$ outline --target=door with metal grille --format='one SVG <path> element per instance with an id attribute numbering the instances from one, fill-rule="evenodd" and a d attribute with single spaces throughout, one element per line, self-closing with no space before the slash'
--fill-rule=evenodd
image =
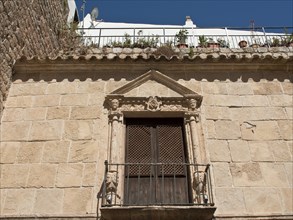
<path id="1" fill-rule="evenodd" d="M 190 200 L 189 190 L 190 186 L 188 181 L 189 177 L 187 163 L 186 150 L 183 135 L 183 120 L 179 118 L 130 118 L 126 120 L 127 135 L 126 140 L 126 157 L 124 193 L 124 205 L 177 204 L 188 204 Z"/>

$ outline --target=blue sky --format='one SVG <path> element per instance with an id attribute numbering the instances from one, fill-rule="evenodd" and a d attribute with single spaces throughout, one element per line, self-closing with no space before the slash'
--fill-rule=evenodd
<path id="1" fill-rule="evenodd" d="M 86 13 L 90 13 L 93 7 L 97 6 L 99 10 L 99 14 L 98 18 L 110 22 L 142 23 L 155 24 L 178 25 L 184 25 L 186 15 L 190 15 L 194 23 L 199 27 L 250 27 L 250 20 L 254 20 L 255 26 L 264 26 L 268 27 L 283 26 L 293 26 L 293 0 L 191 0 L 187 1 L 169 0 L 126 0 L 86 0 Z M 75 0 L 80 14 L 80 10 L 83 0 Z"/>

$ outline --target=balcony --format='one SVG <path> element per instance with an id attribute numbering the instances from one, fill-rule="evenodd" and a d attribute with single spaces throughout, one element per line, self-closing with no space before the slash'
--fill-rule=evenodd
<path id="1" fill-rule="evenodd" d="M 292 36 L 293 27 L 264 27 L 244 28 L 229 28 L 225 27 L 221 28 L 203 28 L 179 26 L 159 26 L 157 25 L 152 27 L 138 26 L 132 27 L 130 24 L 129 27 L 104 27 L 99 28 L 95 27 L 87 28 L 78 28 L 77 31 L 78 35 L 77 36 L 82 44 L 89 45 L 99 48 L 106 47 L 126 47 L 135 48 L 133 47 L 144 48 L 150 47 L 157 48 L 164 45 L 177 48 L 180 40 L 176 36 L 180 30 L 186 30 L 186 36 L 185 43 L 188 48 L 204 47 L 211 47 L 216 48 L 220 47 L 225 48 L 256 47 L 266 47 L 293 46 L 293 34 Z M 245 41 L 246 45 L 241 44 L 241 42 Z"/>
<path id="2" fill-rule="evenodd" d="M 149 219 L 171 220 L 174 219 L 197 219 L 204 220 L 212 219 L 214 213 L 216 209 L 214 205 L 209 165 L 203 165 L 187 163 L 139 163 L 109 164 L 105 162 L 105 179 L 102 196 L 102 202 L 101 215 L 104 220 Z"/>

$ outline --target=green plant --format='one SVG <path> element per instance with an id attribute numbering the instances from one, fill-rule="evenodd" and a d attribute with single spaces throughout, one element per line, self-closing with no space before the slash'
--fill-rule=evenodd
<path id="1" fill-rule="evenodd" d="M 187 37 L 188 39 L 188 31 L 185 29 L 180 30 L 175 36 L 175 40 L 176 38 L 177 43 L 181 44 L 185 44 L 186 42 Z"/>
<path id="2" fill-rule="evenodd" d="M 189 57 L 191 57 L 192 58 L 195 54 L 193 48 L 190 47 L 189 50 L 189 54 L 188 52 Z"/>
<path id="3" fill-rule="evenodd" d="M 199 46 L 202 47 L 207 47 L 208 41 L 208 39 L 203 35 L 201 36 L 199 36 Z"/>
<path id="4" fill-rule="evenodd" d="M 218 38 L 217 41 L 220 45 L 220 47 L 225 48 L 229 48 L 230 46 L 228 42 L 227 42 L 223 39 Z"/>

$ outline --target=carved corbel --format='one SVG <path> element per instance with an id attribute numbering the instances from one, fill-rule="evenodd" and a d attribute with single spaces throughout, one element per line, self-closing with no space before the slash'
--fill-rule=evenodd
<path id="1" fill-rule="evenodd" d="M 193 179 L 193 190 L 195 191 L 196 195 L 194 199 L 196 203 L 202 204 L 203 203 L 207 203 L 207 198 L 208 200 L 206 193 L 206 173 L 207 172 L 198 170 L 194 172 Z"/>
<path id="2" fill-rule="evenodd" d="M 114 197 L 115 198 L 120 198 L 120 197 L 117 193 L 118 181 L 119 183 L 118 172 L 116 171 L 110 171 L 107 173 L 106 180 L 106 197 L 107 203 L 111 204 Z"/>

